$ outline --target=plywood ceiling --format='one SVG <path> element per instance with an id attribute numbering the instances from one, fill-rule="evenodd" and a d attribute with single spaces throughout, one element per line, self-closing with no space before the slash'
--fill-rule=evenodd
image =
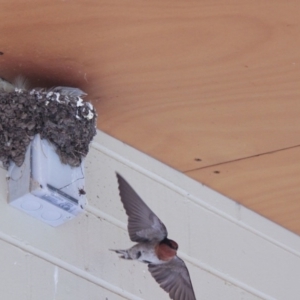
<path id="1" fill-rule="evenodd" d="M 145 1 L 121 0 L 69 1 L 7 0 L 0 3 L 0 52 L 0 76 L 10 79 L 21 73 L 29 78 L 33 86 L 49 85 L 65 85 L 78 86 L 86 91 L 99 113 L 98 128 L 169 165 L 293 231 L 300 235 L 300 162 L 300 1 L 275 0 L 271 2 L 251 1 L 208 1 L 159 0 Z"/>

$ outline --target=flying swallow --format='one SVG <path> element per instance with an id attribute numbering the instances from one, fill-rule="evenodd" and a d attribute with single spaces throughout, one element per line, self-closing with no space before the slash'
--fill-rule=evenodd
<path id="1" fill-rule="evenodd" d="M 144 202 L 123 177 L 117 173 L 117 177 L 119 186 L 120 197 L 127 215 L 128 215 L 128 230 L 131 241 L 136 242 L 134 246 L 126 250 L 112 250 L 121 255 L 120 257 L 124 259 L 131 259 L 140 261 L 148 264 L 148 269 L 161 288 L 165 290 L 169 295 L 171 299 L 178 300 L 196 300 L 188 270 L 183 260 L 177 256 L 178 244 L 174 241 L 167 238 L 168 233 L 166 227 L 161 221 Z"/>

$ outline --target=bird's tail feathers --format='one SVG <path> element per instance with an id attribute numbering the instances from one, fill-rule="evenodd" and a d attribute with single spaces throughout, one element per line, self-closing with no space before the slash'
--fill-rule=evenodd
<path id="1" fill-rule="evenodd" d="M 16 88 L 26 90 L 28 89 L 28 83 L 27 79 L 23 76 L 22 75 L 18 75 L 14 80 L 13 83 L 15 87 Z"/>
<path id="2" fill-rule="evenodd" d="M 113 251 L 121 255 L 118 257 L 125 259 L 132 259 L 129 254 L 128 251 L 129 250 L 121 250 L 117 249 L 119 250 L 114 249 L 110 249 L 108 250 Z"/>

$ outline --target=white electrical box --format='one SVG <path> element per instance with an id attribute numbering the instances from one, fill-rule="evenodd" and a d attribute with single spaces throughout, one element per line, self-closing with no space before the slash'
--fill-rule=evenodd
<path id="1" fill-rule="evenodd" d="M 72 167 L 66 164 L 62 164 L 59 157 L 55 151 L 55 147 L 45 139 L 41 139 L 40 135 L 36 135 L 34 139 L 28 147 L 24 162 L 21 167 L 16 166 L 13 162 L 9 163 L 8 178 L 9 192 L 8 196 L 9 204 L 38 219 L 52 226 L 57 226 L 77 216 L 84 208 L 87 202 L 85 194 L 84 185 L 85 184 L 83 163 L 78 167 Z"/>

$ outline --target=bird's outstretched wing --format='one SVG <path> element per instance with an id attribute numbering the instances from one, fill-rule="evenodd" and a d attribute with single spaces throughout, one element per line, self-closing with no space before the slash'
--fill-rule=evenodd
<path id="1" fill-rule="evenodd" d="M 120 196 L 127 215 L 128 215 L 128 229 L 129 235 L 131 240 L 135 242 L 147 242 L 156 240 L 160 241 L 167 237 L 167 230 L 164 224 L 160 220 L 152 211 L 143 201 L 123 177 L 117 173 L 117 180 L 118 178 Z"/>
<path id="2" fill-rule="evenodd" d="M 196 300 L 196 299 L 191 281 L 188 270 L 183 260 L 181 260 L 177 255 L 173 259 L 166 263 L 160 264 L 149 264 L 148 269 L 153 277 L 166 292 L 169 293 L 170 298 L 176 300 Z"/>

